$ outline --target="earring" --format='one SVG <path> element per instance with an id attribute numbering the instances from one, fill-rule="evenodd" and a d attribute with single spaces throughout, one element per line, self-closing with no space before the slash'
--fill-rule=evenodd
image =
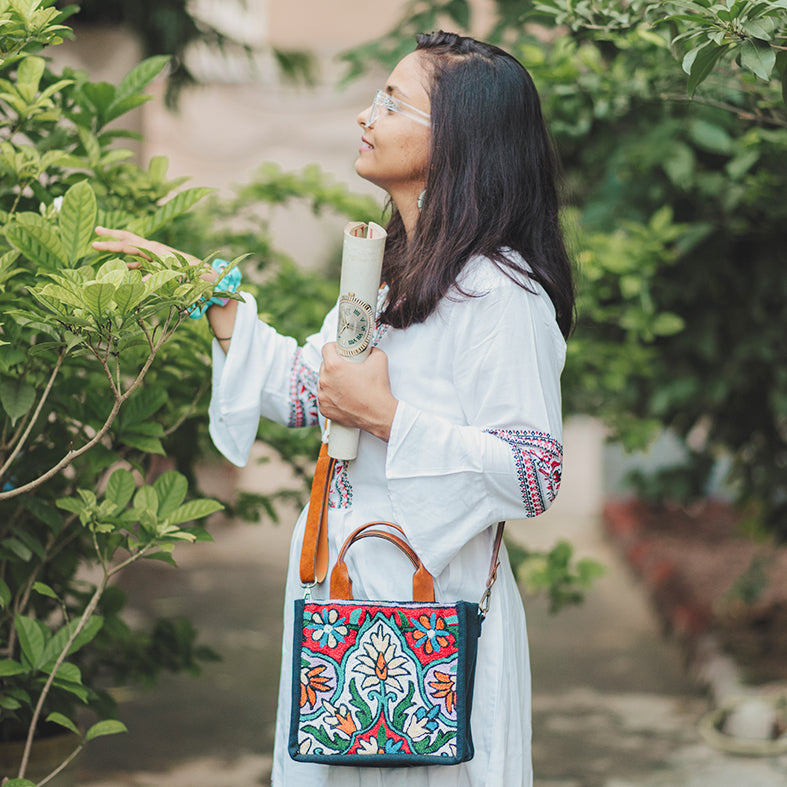
<path id="1" fill-rule="evenodd" d="M 426 194 L 426 190 L 423 190 L 420 194 L 417 201 L 417 206 L 419 210 L 421 210 L 423 206 L 424 201 Z"/>

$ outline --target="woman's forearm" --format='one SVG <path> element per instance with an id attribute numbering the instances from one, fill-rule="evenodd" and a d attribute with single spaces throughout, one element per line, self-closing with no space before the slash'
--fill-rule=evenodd
<path id="1" fill-rule="evenodd" d="M 234 300 L 229 300 L 226 305 L 222 306 L 218 305 L 213 305 L 208 308 L 206 315 L 212 330 L 220 345 L 225 354 L 228 352 L 232 335 L 234 330 L 235 321 L 237 312 L 238 302 Z"/>

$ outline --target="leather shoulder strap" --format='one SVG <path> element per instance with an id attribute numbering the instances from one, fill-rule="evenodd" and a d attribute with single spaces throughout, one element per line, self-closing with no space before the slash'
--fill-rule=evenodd
<path id="1" fill-rule="evenodd" d="M 300 560 L 300 579 L 303 586 L 321 582 L 326 578 L 329 559 L 327 528 L 327 514 L 330 485 L 336 460 L 327 455 L 328 445 L 323 442 L 318 458 L 312 485 L 308 512 Z"/>

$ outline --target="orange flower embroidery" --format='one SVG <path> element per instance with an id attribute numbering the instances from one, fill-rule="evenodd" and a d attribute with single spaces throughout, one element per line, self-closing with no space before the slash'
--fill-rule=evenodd
<path id="1" fill-rule="evenodd" d="M 300 680 L 301 684 L 300 702 L 300 706 L 303 707 L 308 704 L 314 706 L 316 702 L 316 693 L 327 691 L 329 687 L 327 677 L 320 674 L 326 669 L 326 665 L 319 665 L 311 669 L 304 667 L 301 670 Z"/>
<path id="2" fill-rule="evenodd" d="M 456 703 L 456 696 L 454 676 L 437 671 L 434 674 L 437 680 L 430 682 L 429 685 L 433 690 L 432 694 L 435 698 L 444 700 L 447 712 L 450 714 Z"/>

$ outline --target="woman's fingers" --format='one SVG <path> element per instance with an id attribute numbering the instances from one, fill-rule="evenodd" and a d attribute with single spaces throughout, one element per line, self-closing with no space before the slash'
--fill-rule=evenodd
<path id="1" fill-rule="evenodd" d="M 113 238 L 113 240 L 101 240 L 92 242 L 93 248 L 99 251 L 106 251 L 121 254 L 139 255 L 148 260 L 152 259 L 143 250 L 156 251 L 150 247 L 154 244 L 135 234 L 124 230 L 112 230 L 100 226 L 95 228 L 95 233 L 100 236 Z M 129 263 L 129 267 L 139 267 L 139 262 Z"/>
<path id="2" fill-rule="evenodd" d="M 154 254 L 159 257 L 170 255 L 179 255 L 183 257 L 192 265 L 199 261 L 192 255 L 184 253 L 158 242 L 146 239 L 130 231 L 112 229 L 96 226 L 95 232 L 98 236 L 112 239 L 94 241 L 91 246 L 99 251 L 105 251 L 122 254 L 127 254 L 140 256 L 147 260 L 151 259 L 146 252 Z"/>

